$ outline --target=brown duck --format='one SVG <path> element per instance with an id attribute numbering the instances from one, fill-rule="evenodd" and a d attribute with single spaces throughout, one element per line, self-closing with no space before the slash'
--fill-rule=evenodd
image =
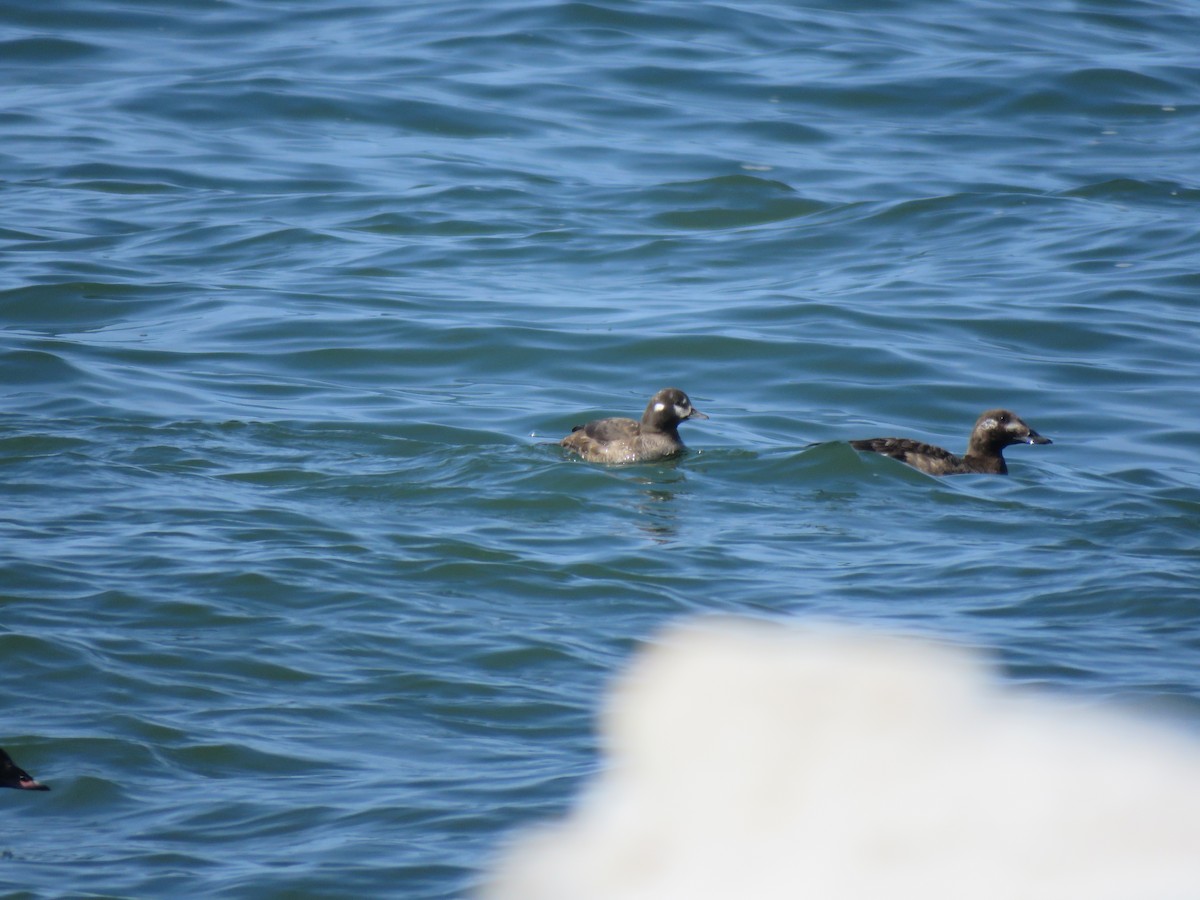
<path id="1" fill-rule="evenodd" d="M 993 409 L 983 413 L 974 426 L 966 453 L 960 457 L 942 448 L 910 439 L 889 437 L 849 441 L 856 450 L 874 452 L 897 459 L 931 475 L 947 475 L 975 473 L 1005 475 L 1008 471 L 1002 452 L 1005 447 L 1015 444 L 1052 444 L 1051 440 L 1036 432 L 1014 413 L 1003 409 Z"/>
<path id="2" fill-rule="evenodd" d="M 49 787 L 38 782 L 14 762 L 7 752 L 0 748 L 0 787 L 6 787 L 27 790 L 49 791 Z"/>
<path id="3" fill-rule="evenodd" d="M 666 388 L 655 394 L 650 400 L 640 420 L 618 417 L 598 419 L 574 427 L 571 434 L 562 439 L 561 445 L 588 461 L 615 464 L 651 462 L 670 457 L 686 449 L 678 433 L 678 424 L 689 419 L 708 419 L 707 415 L 695 409 L 686 393 L 676 388 Z"/>

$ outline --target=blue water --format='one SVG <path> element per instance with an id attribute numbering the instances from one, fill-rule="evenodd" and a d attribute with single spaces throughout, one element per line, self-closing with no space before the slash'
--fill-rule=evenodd
<path id="1" fill-rule="evenodd" d="M 1 744 L 52 793 L 6 792 L 0 886 L 12 896 L 463 897 L 511 829 L 562 811 L 597 763 L 592 717 L 605 685 L 668 620 L 706 611 L 840 620 L 931 634 L 985 649 L 1013 682 L 1153 708 L 1200 727 L 1200 353 L 1200 16 L 1182 2 L 659 2 L 152 2 L 8 0 L 0 6 L 0 647 L 5 663 Z M 690 455 L 661 465 L 606 469 L 569 460 L 552 443 L 589 416 L 638 413 L 654 390 L 679 385 L 712 419 L 683 426 Z M 844 440 L 900 433 L 961 450 L 979 411 L 1009 406 L 1055 444 L 1009 450 L 1010 478 L 932 479 L 890 460 L 857 455 Z"/>

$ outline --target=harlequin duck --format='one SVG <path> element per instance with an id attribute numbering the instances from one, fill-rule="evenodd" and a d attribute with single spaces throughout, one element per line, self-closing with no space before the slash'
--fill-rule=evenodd
<path id="1" fill-rule="evenodd" d="M 0 748 L 0 787 L 5 787 L 28 790 L 49 791 L 49 787 L 36 781 L 26 772 L 16 765 L 8 753 Z"/>
<path id="2" fill-rule="evenodd" d="M 875 452 L 897 459 L 931 475 L 949 475 L 974 473 L 1007 475 L 1007 467 L 1002 452 L 1005 447 L 1015 444 L 1052 444 L 1051 440 L 1037 433 L 1015 414 L 1005 409 L 993 409 L 983 413 L 974 426 L 966 453 L 959 457 L 941 448 L 907 438 L 880 438 L 849 441 L 856 450 Z"/>
<path id="3" fill-rule="evenodd" d="M 686 450 L 677 430 L 680 422 L 690 419 L 708 419 L 707 415 L 693 408 L 689 397 L 681 390 L 667 387 L 655 394 L 650 400 L 639 422 L 632 419 L 619 417 L 598 419 L 574 427 L 571 434 L 562 439 L 561 445 L 588 461 L 620 464 L 658 461 Z"/>

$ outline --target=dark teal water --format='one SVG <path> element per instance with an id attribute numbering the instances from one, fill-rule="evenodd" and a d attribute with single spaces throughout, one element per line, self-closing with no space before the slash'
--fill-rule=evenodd
<path id="1" fill-rule="evenodd" d="M 637 644 L 680 615 L 715 611 L 842 620 L 940 635 L 994 653 L 1011 680 L 1158 708 L 1200 727 L 1200 353 L 1200 16 L 1182 2 L 929 3 L 635 2 L 144 2 L 7 0 L 0 8 L 0 639 L 4 746 L 53 793 L 8 793 L 0 884 L 11 896 L 457 897 L 467 893 L 512 828 L 563 809 L 596 763 L 592 718 L 600 692 Z M 657 388 L 680 385 L 712 420 L 683 426 L 692 454 L 668 464 L 607 470 L 567 460 L 551 443 L 587 416 L 637 413 Z M 1011 477 L 938 480 L 850 449 L 844 439 L 903 433 L 961 450 L 977 413 L 998 404 L 1013 408 L 1055 444 L 1009 450 Z"/>

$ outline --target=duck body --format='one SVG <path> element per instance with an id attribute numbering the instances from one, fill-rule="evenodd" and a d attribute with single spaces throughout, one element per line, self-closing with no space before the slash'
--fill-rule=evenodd
<path id="1" fill-rule="evenodd" d="M 5 750 L 0 749 L 0 787 L 5 787 L 26 790 L 49 791 L 49 787 L 38 782 L 16 764 Z"/>
<path id="2" fill-rule="evenodd" d="M 676 388 L 666 388 L 658 392 L 650 399 L 640 421 L 622 417 L 601 418 L 575 427 L 559 444 L 587 461 L 611 464 L 625 464 L 659 461 L 683 452 L 686 448 L 678 434 L 678 424 L 689 419 L 708 419 L 707 415 L 695 409 L 686 393 Z"/>
<path id="3" fill-rule="evenodd" d="M 1008 469 L 1003 454 L 1003 448 L 1016 444 L 1052 444 L 1051 440 L 1039 434 L 1013 412 L 1002 409 L 992 409 L 981 414 L 973 428 L 966 453 L 960 457 L 940 447 L 910 439 L 890 437 L 849 441 L 856 450 L 877 453 L 891 457 L 931 475 L 939 476 L 961 474 L 1008 474 Z"/>

